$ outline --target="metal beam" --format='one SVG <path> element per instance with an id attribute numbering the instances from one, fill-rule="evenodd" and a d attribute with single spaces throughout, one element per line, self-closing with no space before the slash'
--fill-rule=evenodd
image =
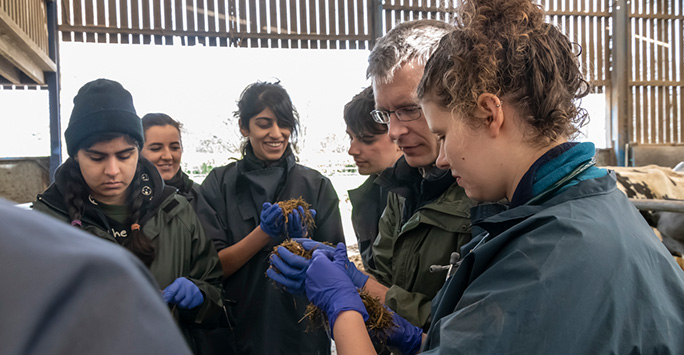
<path id="1" fill-rule="evenodd" d="M 659 211 L 674 212 L 684 213 L 684 201 L 678 200 L 670 200 L 648 199 L 639 199 L 629 198 L 630 202 L 639 210 L 655 211 Z"/>
<path id="2" fill-rule="evenodd" d="M 630 140 L 630 120 L 628 106 L 630 92 L 629 89 L 629 80 L 630 76 L 629 65 L 629 23 L 628 17 L 629 7 L 628 0 L 614 0 L 613 5 L 612 64 L 610 94 L 611 119 L 613 144 L 615 149 L 617 165 L 622 166 L 627 165 L 626 158 L 626 147 Z"/>
<path id="3" fill-rule="evenodd" d="M 61 127 L 60 104 L 60 74 L 59 45 L 57 9 L 57 3 L 53 0 L 46 0 L 47 22 L 49 49 L 49 56 L 55 64 L 55 72 L 45 72 L 46 81 L 48 88 L 50 125 L 50 150 L 49 171 L 50 181 L 54 183 L 54 176 L 57 168 L 61 163 L 61 152 L 62 148 L 61 144 Z"/>

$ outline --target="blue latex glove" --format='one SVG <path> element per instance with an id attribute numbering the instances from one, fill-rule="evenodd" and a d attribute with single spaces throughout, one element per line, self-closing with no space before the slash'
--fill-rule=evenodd
<path id="1" fill-rule="evenodd" d="M 298 206 L 298 208 L 288 215 L 287 229 L 289 238 L 298 238 L 305 237 L 308 233 L 307 227 L 305 223 L 303 223 L 303 217 L 305 214 L 304 210 L 302 206 Z"/>
<path id="2" fill-rule="evenodd" d="M 192 309 L 200 305 L 204 302 L 204 296 L 197 286 L 190 280 L 184 277 L 179 277 L 172 283 L 163 290 L 163 300 L 168 303 L 177 305 L 180 309 Z"/>
<path id="3" fill-rule="evenodd" d="M 294 254 L 284 247 L 280 246 L 278 249 L 278 255 L 272 254 L 270 258 L 271 265 L 278 269 L 280 273 L 270 268 L 266 271 L 268 277 L 285 288 L 289 293 L 299 295 L 305 295 L 305 289 L 304 284 L 306 277 L 306 270 L 312 260 Z"/>
<path id="4" fill-rule="evenodd" d="M 416 354 L 420 349 L 422 341 L 422 335 L 423 333 L 422 328 L 415 326 L 397 314 L 393 312 L 393 320 L 395 327 L 392 328 L 385 343 L 391 348 L 393 353 L 408 354 Z"/>
<path id="5" fill-rule="evenodd" d="M 277 204 L 271 204 L 267 202 L 262 205 L 262 210 L 260 216 L 260 226 L 262 230 L 278 243 L 282 242 L 285 238 L 284 233 L 284 217 L 282 213 L 282 209 Z"/>
<path id="6" fill-rule="evenodd" d="M 365 285 L 369 277 L 369 276 L 358 270 L 353 262 L 349 260 L 345 248 L 344 253 L 345 261 L 345 271 L 354 284 L 358 289 L 362 289 Z M 305 250 L 309 250 L 313 249 L 322 250 L 327 255 L 329 259 L 332 259 L 335 251 L 331 246 L 310 239 L 302 238 L 293 239 L 301 244 Z"/>
<path id="7" fill-rule="evenodd" d="M 348 277 L 345 270 L 346 248 L 343 243 L 339 243 L 334 253 L 333 260 L 330 260 L 324 251 L 320 250 L 314 251 L 311 262 L 306 272 L 305 287 L 306 294 L 311 302 L 326 313 L 330 325 L 330 329 L 333 330 L 336 319 L 341 312 L 351 310 L 359 312 L 363 317 L 365 322 L 368 318 L 368 314 L 358 293 L 355 286 Z"/>

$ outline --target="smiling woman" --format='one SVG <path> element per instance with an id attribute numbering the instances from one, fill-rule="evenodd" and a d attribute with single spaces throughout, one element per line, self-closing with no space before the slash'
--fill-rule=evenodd
<path id="1" fill-rule="evenodd" d="M 306 332 L 307 324 L 300 322 L 305 313 L 307 302 L 304 296 L 291 296 L 273 287 L 264 275 L 269 266 L 269 256 L 274 246 L 280 244 L 286 236 L 295 237 L 308 236 L 315 240 L 336 243 L 344 241 L 338 198 L 330 180 L 315 170 L 298 164 L 293 148 L 299 129 L 299 116 L 286 90 L 279 83 L 257 82 L 248 86 L 241 95 L 234 116 L 238 119 L 240 132 L 246 138 L 242 150 L 242 160 L 212 170 L 201 185 L 198 213 L 206 232 L 214 241 L 224 272 L 224 289 L 227 297 L 232 300 L 230 311 L 236 316 L 235 340 L 226 338 L 226 342 L 235 342 L 236 354 L 265 354 L 280 353 L 285 349 L 298 353 L 329 353 L 330 340 L 324 331 Z M 275 201 L 285 201 L 299 197 L 317 211 L 314 230 L 286 222 L 281 208 Z M 298 211 L 287 216 L 289 222 L 299 219 Z"/>
<path id="2" fill-rule="evenodd" d="M 183 147 L 181 139 L 181 124 L 169 116 L 163 113 L 149 113 L 142 117 L 143 128 L 145 133 L 145 144 L 142 150 L 142 154 L 151 162 L 155 165 L 166 185 L 174 187 L 178 189 L 178 193 L 185 197 L 191 204 L 195 210 L 198 201 L 199 185 L 190 179 L 188 175 L 180 169 L 181 160 L 183 152 Z"/>

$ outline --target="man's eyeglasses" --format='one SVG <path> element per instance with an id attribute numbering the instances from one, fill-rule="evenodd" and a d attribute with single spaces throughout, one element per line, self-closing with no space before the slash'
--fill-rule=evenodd
<path id="1" fill-rule="evenodd" d="M 382 124 L 390 124 L 390 115 L 394 113 L 397 119 L 404 122 L 416 120 L 422 116 L 422 109 L 418 106 L 410 106 L 399 108 L 393 111 L 375 110 L 371 111 L 371 115 L 375 122 Z"/>

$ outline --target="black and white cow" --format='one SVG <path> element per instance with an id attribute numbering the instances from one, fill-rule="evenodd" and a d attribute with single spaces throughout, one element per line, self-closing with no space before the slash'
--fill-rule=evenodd
<path id="1" fill-rule="evenodd" d="M 684 200 L 684 165 L 680 164 L 674 169 L 652 165 L 637 167 L 605 167 L 616 172 L 618 186 L 629 198 L 638 199 Z M 641 211 L 642 215 L 653 228 L 655 232 L 675 258 L 679 265 L 684 269 L 684 224 L 684 213 L 656 211 Z"/>

